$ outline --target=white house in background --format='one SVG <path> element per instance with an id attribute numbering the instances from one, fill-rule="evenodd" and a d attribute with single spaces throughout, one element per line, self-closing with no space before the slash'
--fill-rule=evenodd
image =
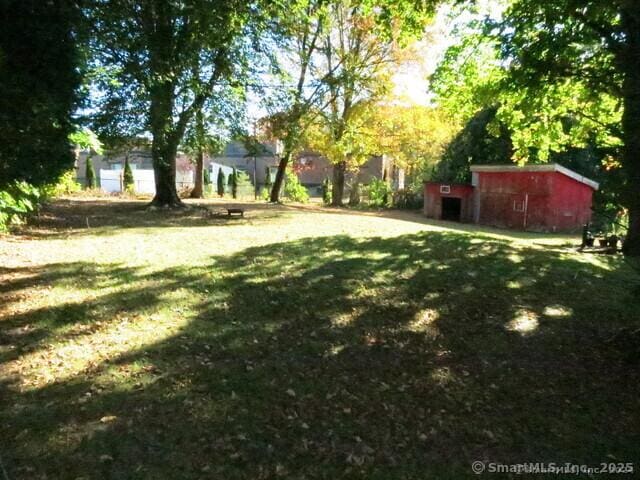
<path id="1" fill-rule="evenodd" d="M 214 162 L 210 162 L 207 168 L 209 169 L 211 184 L 216 185 L 219 170 L 220 171 L 221 169 L 227 179 L 231 175 L 233 171 L 233 167 L 222 165 Z"/>
<path id="2" fill-rule="evenodd" d="M 253 184 L 257 183 L 261 187 L 265 182 L 267 168 L 273 178 L 277 169 L 279 161 L 278 153 L 279 149 L 277 145 L 272 143 L 262 143 L 255 156 L 248 151 L 243 142 L 237 141 L 233 141 L 228 143 L 220 154 L 210 157 L 205 160 L 205 165 L 217 165 L 228 167 L 230 172 L 232 168 L 247 173 Z M 216 175 L 211 176 L 211 182 L 215 184 L 218 167 L 216 167 Z M 225 175 L 229 174 L 223 169 Z"/>
<path id="3" fill-rule="evenodd" d="M 263 186 L 268 172 L 274 180 L 279 161 L 280 147 L 274 143 L 262 143 L 254 156 L 241 141 L 233 141 L 228 143 L 219 155 L 205 156 L 204 167 L 209 170 L 211 181 L 215 186 L 218 171 L 221 167 L 227 177 L 234 167 L 239 171 L 247 173 L 253 184 L 257 183 L 259 188 Z M 306 151 L 298 154 L 294 162 L 300 182 L 308 188 L 319 187 L 324 179 L 332 176 L 332 166 L 325 157 L 315 152 Z M 396 166 L 391 158 L 383 155 L 371 157 L 360 169 L 358 177 L 361 184 L 367 184 L 374 178 L 389 179 L 395 189 L 404 188 L 404 171 Z M 100 185 L 105 191 L 118 192 L 121 184 L 119 175 L 108 171 L 122 171 L 125 163 L 125 153 L 112 155 L 107 153 L 102 156 L 92 156 L 94 168 L 99 177 Z M 152 172 L 152 159 L 150 149 L 138 148 L 128 151 L 129 163 L 133 171 L 137 192 L 154 193 L 155 189 Z M 190 157 L 179 152 L 177 158 L 176 185 L 179 191 L 193 187 L 195 167 Z M 87 153 L 83 152 L 79 156 L 76 166 L 76 174 L 78 182 L 84 185 Z M 354 176 L 353 172 L 348 172 L 347 177 L 348 182 Z"/>
<path id="4" fill-rule="evenodd" d="M 110 170 L 100 169 L 99 174 L 99 184 L 102 191 L 109 193 L 118 193 L 123 191 L 124 179 L 124 169 Z M 134 183 L 133 188 L 135 193 L 155 195 L 155 186 L 154 171 L 147 169 L 137 169 L 132 169 Z M 176 173 L 176 184 L 178 189 L 185 188 L 192 188 L 194 181 L 194 177 L 193 172 L 180 171 Z"/>
<path id="5" fill-rule="evenodd" d="M 98 178 L 98 185 L 104 192 L 122 192 L 122 179 L 125 160 L 125 153 L 111 155 L 107 153 L 103 155 L 92 155 L 91 159 Z M 129 162 L 134 178 L 134 188 L 137 193 L 155 194 L 155 185 L 151 154 L 150 150 L 142 149 L 133 149 L 128 154 Z M 176 186 L 178 190 L 193 188 L 194 182 L 194 167 L 188 156 L 179 153 L 177 159 Z M 86 185 L 86 163 L 88 156 L 87 152 L 81 152 L 76 162 L 76 179 L 82 185 Z"/>

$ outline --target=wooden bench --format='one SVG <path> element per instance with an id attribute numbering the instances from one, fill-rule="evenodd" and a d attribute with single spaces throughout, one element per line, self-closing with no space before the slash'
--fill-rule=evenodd
<path id="1" fill-rule="evenodd" d="M 244 209 L 238 208 L 227 208 L 227 216 L 230 217 L 234 215 L 239 215 L 240 217 L 244 217 Z"/>

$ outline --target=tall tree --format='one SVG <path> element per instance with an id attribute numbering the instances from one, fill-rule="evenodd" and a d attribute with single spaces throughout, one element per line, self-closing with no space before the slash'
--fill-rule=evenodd
<path id="1" fill-rule="evenodd" d="M 4 0 L 0 5 L 0 188 L 15 180 L 22 180 L 35 184 L 47 183 L 55 180 L 65 171 L 73 167 L 74 157 L 68 136 L 73 132 L 72 115 L 79 102 L 79 90 L 81 78 L 79 71 L 81 57 L 77 43 L 80 13 L 74 2 L 66 0 Z"/>
<path id="2" fill-rule="evenodd" d="M 215 87 L 201 108 L 197 110 L 188 127 L 181 145 L 182 149 L 193 158 L 195 165 L 195 176 L 194 187 L 190 195 L 191 198 L 204 198 L 204 163 L 205 155 L 219 153 L 232 136 L 239 134 L 245 115 L 244 88 L 240 86 L 232 86 L 223 84 Z"/>
<path id="3" fill-rule="evenodd" d="M 290 88 L 278 90 L 266 102 L 270 114 L 265 125 L 270 137 L 281 141 L 283 147 L 274 182 L 270 194 L 270 202 L 278 202 L 287 169 L 296 150 L 300 147 L 305 129 L 303 119 L 321 101 L 323 85 L 314 78 L 315 63 L 322 31 L 326 28 L 329 0 L 297 0 L 290 4 L 290 13 L 277 21 L 275 30 L 276 38 L 280 39 L 279 44 L 280 58 L 275 59 L 287 65 L 281 78 L 294 82 Z"/>
<path id="4" fill-rule="evenodd" d="M 531 129 L 540 144 L 553 144 L 554 136 L 562 138 L 561 132 L 581 139 L 599 132 L 598 143 L 609 148 L 613 157 L 617 157 L 621 173 L 620 198 L 629 213 L 628 233 L 624 245 L 625 254 L 640 256 L 640 68 L 640 11 L 635 0 L 588 1 L 564 0 L 549 2 L 536 2 L 532 0 L 516 0 L 507 11 L 499 33 L 505 57 L 514 61 L 509 74 L 514 99 L 524 112 L 529 112 L 542 101 L 551 106 L 550 122 L 554 122 L 557 128 Z M 568 128 L 563 120 L 568 113 L 580 120 Z M 518 148 L 519 139 L 514 137 L 514 143 Z M 522 144 L 532 135 L 525 135 Z M 515 119 L 516 124 L 523 120 Z"/>
<path id="5" fill-rule="evenodd" d="M 376 103 L 390 92 L 392 71 L 404 60 L 405 55 L 412 50 L 405 48 L 412 40 L 423 33 L 426 23 L 430 19 L 438 0 L 425 0 L 418 2 L 392 1 L 368 1 L 360 2 L 345 0 L 332 5 L 330 13 L 330 24 L 323 36 L 322 53 L 325 71 L 322 80 L 327 86 L 327 106 L 322 113 L 321 119 L 337 147 L 328 157 L 333 162 L 332 202 L 334 206 L 342 205 L 345 187 L 345 174 L 350 167 L 356 167 L 366 159 L 364 152 L 371 147 L 371 128 L 369 124 L 375 116 Z M 366 155 L 380 152 L 369 150 Z M 340 150 L 342 155 L 335 156 Z"/>
<path id="6" fill-rule="evenodd" d="M 556 0 L 552 2 L 541 2 L 534 0 L 511 0 L 501 19 L 486 22 L 482 37 L 498 45 L 498 63 L 491 64 L 492 72 L 499 72 L 494 82 L 479 82 L 494 99 L 494 105 L 498 107 L 494 128 L 501 121 L 510 129 L 515 161 L 546 161 L 563 151 L 593 145 L 606 154 L 605 167 L 617 181 L 616 187 L 620 200 L 629 212 L 629 227 L 624 249 L 627 254 L 640 256 L 640 121 L 640 71 L 637 66 L 640 55 L 640 11 L 635 0 L 588 1 L 582 0 Z"/>
<path id="7" fill-rule="evenodd" d="M 389 50 L 391 45 L 422 33 L 425 19 L 431 14 L 436 0 L 411 1 L 407 0 L 298 0 L 290 3 L 288 14 L 277 22 L 276 34 L 281 38 L 280 49 L 283 63 L 289 75 L 284 78 L 294 82 L 291 88 L 280 91 L 274 96 L 277 108 L 271 108 L 268 124 L 269 135 L 282 141 L 283 147 L 278 169 L 270 197 L 271 201 L 278 201 L 286 170 L 295 152 L 303 146 L 306 127 L 315 123 L 317 117 L 332 106 L 345 103 L 336 97 L 344 92 L 341 86 L 351 90 L 354 103 L 358 94 L 367 92 L 373 83 L 364 81 L 364 72 L 368 67 L 370 76 L 374 76 L 374 70 L 381 71 L 383 62 L 376 66 L 381 59 L 380 54 Z M 348 41 L 350 35 L 355 44 L 340 44 L 340 37 Z M 351 106 L 347 106 L 347 117 Z"/>
<path id="8" fill-rule="evenodd" d="M 333 164 L 332 205 L 342 206 L 345 187 L 345 175 L 350 165 L 362 163 L 366 144 L 370 133 L 366 132 L 366 118 L 370 117 L 375 103 L 389 91 L 391 66 L 398 60 L 397 32 L 380 28 L 377 15 L 380 11 L 365 3 L 346 0 L 330 5 L 330 24 L 322 34 L 321 54 L 323 59 L 322 82 L 327 85 L 327 102 L 318 120 L 322 129 L 329 135 L 329 142 L 324 142 L 328 147 L 331 142 L 332 147 L 323 152 Z M 393 15 L 395 10 L 388 10 Z"/>
<path id="9" fill-rule="evenodd" d="M 175 184 L 176 154 L 189 124 L 220 83 L 231 82 L 245 65 L 243 60 L 249 38 L 249 28 L 268 16 L 260 7 L 260 2 L 201 0 L 170 1 L 164 0 L 131 1 L 127 0 L 92 0 L 87 11 L 95 28 L 96 77 L 101 99 L 102 115 L 97 118 L 99 124 L 114 129 L 149 131 L 152 137 L 152 156 L 155 175 L 156 193 L 151 205 L 160 206 L 181 206 Z"/>
<path id="10" fill-rule="evenodd" d="M 387 155 L 393 159 L 395 165 L 405 170 L 406 177 L 405 181 L 421 189 L 424 178 L 439 161 L 445 149 L 456 133 L 458 126 L 443 109 L 431 106 L 389 104 L 376 106 L 374 113 L 374 128 L 373 132 L 376 145 L 375 152 Z"/>

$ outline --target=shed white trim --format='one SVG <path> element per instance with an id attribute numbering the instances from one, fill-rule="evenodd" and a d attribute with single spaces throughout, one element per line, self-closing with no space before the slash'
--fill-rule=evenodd
<path id="1" fill-rule="evenodd" d="M 470 168 L 472 173 L 479 172 L 559 172 L 577 181 L 587 185 L 597 191 L 599 187 L 599 184 L 567 168 L 557 164 L 542 164 L 538 165 L 527 165 L 523 166 L 511 165 L 472 165 Z"/>

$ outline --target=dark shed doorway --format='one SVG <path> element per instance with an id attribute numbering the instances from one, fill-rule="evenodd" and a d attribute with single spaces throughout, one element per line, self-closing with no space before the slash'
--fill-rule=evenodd
<path id="1" fill-rule="evenodd" d="M 461 199 L 452 197 L 441 197 L 442 205 L 441 219 L 451 221 L 461 221 Z"/>

